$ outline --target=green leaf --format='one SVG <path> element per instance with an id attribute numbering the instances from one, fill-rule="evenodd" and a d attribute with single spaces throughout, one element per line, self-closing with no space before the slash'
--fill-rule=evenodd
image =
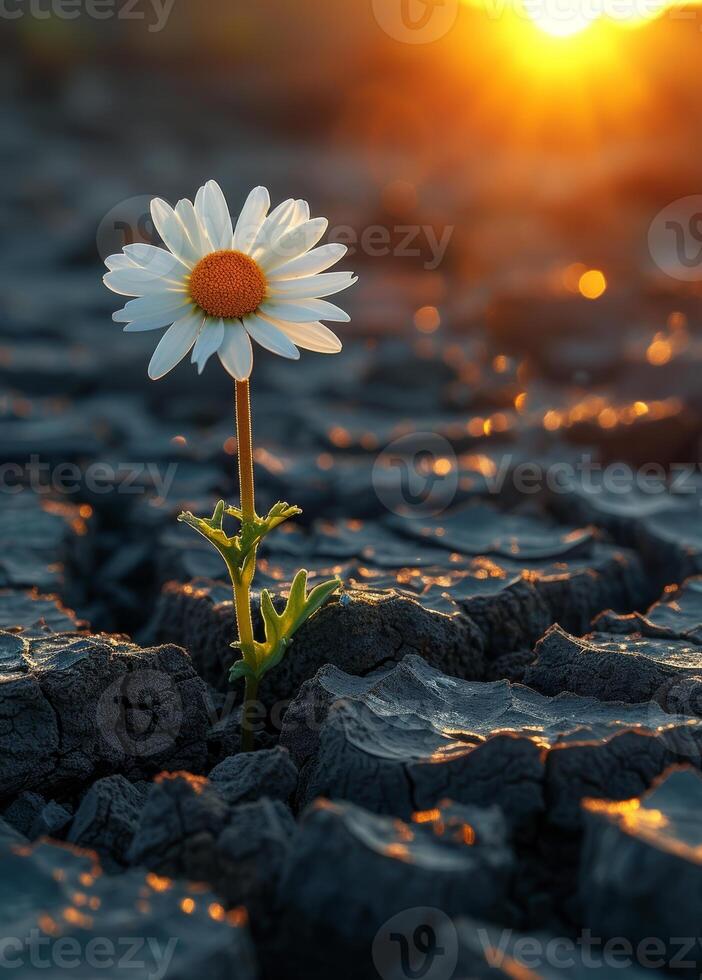
<path id="1" fill-rule="evenodd" d="M 255 514 L 253 520 L 245 520 L 239 508 L 225 505 L 224 500 L 219 500 L 210 519 L 198 517 L 189 512 L 182 512 L 177 519 L 191 527 L 207 539 L 221 554 L 229 570 L 233 581 L 240 581 L 250 584 L 254 572 L 256 551 L 261 541 L 269 532 L 289 518 L 301 513 L 300 508 L 283 502 L 276 502 L 264 519 Z M 239 534 L 228 536 L 223 528 L 223 518 L 225 514 L 237 519 L 241 525 Z"/>
<path id="2" fill-rule="evenodd" d="M 248 677 L 256 679 L 257 675 L 255 670 L 243 659 L 234 663 L 230 669 L 229 675 L 229 679 L 232 683 L 240 679 Z"/>
<path id="3" fill-rule="evenodd" d="M 254 643 L 257 663 L 257 675 L 259 679 L 281 661 L 292 641 L 293 636 L 300 626 L 319 610 L 326 601 L 341 585 L 340 579 L 336 578 L 320 584 L 307 593 L 306 589 L 307 570 L 299 570 L 292 583 L 289 596 L 283 611 L 279 614 L 275 609 L 270 593 L 265 588 L 261 594 L 261 613 L 264 625 L 265 641 Z"/>

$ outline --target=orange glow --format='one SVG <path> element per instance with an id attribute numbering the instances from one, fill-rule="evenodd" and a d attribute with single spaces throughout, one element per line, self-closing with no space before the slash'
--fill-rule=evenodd
<path id="1" fill-rule="evenodd" d="M 234 927 L 244 927 L 248 922 L 248 913 L 245 907 L 241 906 L 230 910 L 226 914 L 226 920 L 228 924 Z"/>
<path id="2" fill-rule="evenodd" d="M 188 915 L 192 914 L 195 908 L 195 901 L 191 898 L 183 898 L 180 903 L 180 907 L 183 912 Z"/>
<path id="3" fill-rule="evenodd" d="M 430 306 L 424 306 L 416 311 L 414 317 L 414 322 L 418 331 L 425 333 L 433 333 L 440 327 L 440 316 L 436 307 Z"/>
<path id="4" fill-rule="evenodd" d="M 434 809 L 414 812 L 411 817 L 412 821 L 416 823 L 425 823 L 432 822 L 440 818 L 440 811 L 436 808 Z"/>
<path id="5" fill-rule="evenodd" d="M 70 906 L 63 911 L 63 918 L 70 924 L 86 929 L 91 928 L 93 922 L 92 917 L 86 915 L 82 913 L 77 909 Z"/>
<path id="6" fill-rule="evenodd" d="M 562 43 L 572 41 L 578 35 L 591 33 L 593 27 L 612 29 L 623 27 L 637 27 L 660 16 L 666 9 L 673 6 L 672 0 L 654 0 L 643 6 L 632 1 L 625 3 L 596 4 L 590 0 L 513 0 L 509 7 L 520 20 L 528 22 L 549 38 Z M 495 0 L 468 0 L 482 7 L 494 16 Z"/>
<path id="7" fill-rule="evenodd" d="M 647 349 L 646 356 L 649 363 L 654 366 L 661 366 L 669 362 L 672 356 L 672 346 L 667 340 L 660 338 L 654 340 Z"/>
<path id="8" fill-rule="evenodd" d="M 543 425 L 547 431 L 556 431 L 561 425 L 561 413 L 555 410 L 549 410 L 544 414 Z"/>
<path id="9" fill-rule="evenodd" d="M 593 300 L 598 298 L 603 295 L 607 287 L 607 281 L 603 273 L 599 270 L 595 269 L 591 269 L 583 273 L 580 277 L 578 284 L 578 288 L 581 295 L 586 298 Z"/>
<path id="10" fill-rule="evenodd" d="M 146 877 L 146 882 L 153 891 L 160 892 L 166 891 L 172 887 L 172 881 L 167 877 L 158 875 L 154 873 L 149 873 Z"/>
<path id="11" fill-rule="evenodd" d="M 168 781 L 180 779 L 188 783 L 191 789 L 198 795 L 202 792 L 208 781 L 206 777 L 196 775 L 186 771 L 164 772 L 159 773 L 154 779 L 154 782 L 158 784 Z"/>
<path id="12" fill-rule="evenodd" d="M 607 429 L 615 427 L 618 421 L 617 412 L 612 407 L 607 407 L 600 412 L 598 416 L 598 423 L 602 428 Z"/>
<path id="13" fill-rule="evenodd" d="M 434 462 L 433 469 L 435 475 L 444 476 L 450 473 L 453 467 L 452 462 L 446 458 L 439 458 Z"/>
<path id="14" fill-rule="evenodd" d="M 329 439 L 337 448 L 349 448 L 353 442 L 350 434 L 347 430 L 340 426 L 334 426 L 329 433 Z"/>
<path id="15" fill-rule="evenodd" d="M 57 923 L 47 914 L 43 914 L 39 916 L 38 921 L 39 928 L 45 933 L 49 935 L 56 936 L 60 934 L 60 929 Z"/>

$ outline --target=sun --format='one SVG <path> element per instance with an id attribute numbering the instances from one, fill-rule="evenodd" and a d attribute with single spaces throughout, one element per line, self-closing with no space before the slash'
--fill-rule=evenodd
<path id="1" fill-rule="evenodd" d="M 657 18 L 663 13 L 669 4 L 669 0 L 649 0 L 644 4 L 631 0 L 620 0 L 602 5 L 589 0 L 521 0 L 519 5 L 526 16 L 540 31 L 554 38 L 567 38 L 581 33 L 602 19 L 623 27 L 637 27 Z"/>
<path id="2" fill-rule="evenodd" d="M 525 12 L 534 25 L 547 35 L 557 38 L 568 38 L 580 33 L 590 27 L 598 17 L 593 11 L 588 9 L 590 5 L 582 0 L 523 0 L 523 7 Z"/>

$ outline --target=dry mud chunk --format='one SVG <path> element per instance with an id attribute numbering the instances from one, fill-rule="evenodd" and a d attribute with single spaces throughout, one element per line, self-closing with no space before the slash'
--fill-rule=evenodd
<path id="1" fill-rule="evenodd" d="M 699 502 L 695 501 L 684 508 L 675 507 L 663 510 L 647 518 L 643 523 L 639 537 L 639 548 L 642 554 L 666 581 L 679 580 L 702 572 L 702 536 L 699 519 Z"/>
<path id="2" fill-rule="evenodd" d="M 393 526 L 398 532 L 424 542 L 425 546 L 446 548 L 453 554 L 449 574 L 453 579 L 446 591 L 485 633 L 489 650 L 502 653 L 534 642 L 546 627 L 556 619 L 574 630 L 585 630 L 593 616 L 605 606 L 627 610 L 646 599 L 646 585 L 640 561 L 636 554 L 601 543 L 591 529 L 558 525 L 539 517 L 503 513 L 485 503 L 460 508 L 433 523 L 394 519 Z"/>
<path id="3" fill-rule="evenodd" d="M 585 803 L 586 837 L 580 876 L 580 895 L 583 923 L 597 935 L 625 937 L 636 944 L 651 937 L 667 947 L 667 961 L 675 952 L 694 964 L 698 974 L 702 960 L 702 952 L 696 939 L 702 914 L 702 866 L 700 862 L 702 798 L 702 778 L 696 770 L 677 768 L 664 775 L 654 787 L 640 797 L 619 804 L 593 798 Z M 684 952 L 679 937 L 691 937 Z"/>
<path id="4" fill-rule="evenodd" d="M 510 825 L 522 833 L 530 833 L 544 810 L 550 823 L 570 831 L 579 826 L 579 800 L 595 791 L 612 798 L 625 798 L 643 790 L 668 764 L 684 759 L 699 759 L 702 752 L 702 725 L 692 718 L 671 716 L 656 705 L 610 704 L 565 693 L 552 699 L 523 686 L 506 682 L 470 682 L 445 676 L 416 657 L 410 657 L 379 678 L 358 679 L 329 666 L 305 685 L 286 715 L 281 738 L 300 768 L 300 803 L 307 803 L 319 796 L 350 800 L 375 812 L 407 816 L 415 809 L 429 809 L 444 796 L 465 803 L 501 806 Z"/>
<path id="5" fill-rule="evenodd" d="M 45 798 L 36 792 L 24 791 L 6 808 L 3 814 L 4 819 L 16 829 L 22 836 L 29 838 L 36 820 L 46 804 Z"/>
<path id="6" fill-rule="evenodd" d="M 206 778 L 185 772 L 162 773 L 152 786 L 140 815 L 137 829 L 128 852 L 129 863 L 143 865 L 160 874 L 171 876 L 184 876 L 194 880 L 211 881 L 217 876 L 216 841 L 229 820 L 229 807 Z"/>
<path id="7" fill-rule="evenodd" d="M 80 784 L 100 774 L 118 771 L 134 779 L 157 772 L 166 765 L 184 765 L 200 771 L 206 764 L 206 733 L 208 725 L 204 684 L 196 675 L 185 652 L 172 646 L 144 649 L 116 637 L 0 632 L 0 797 L 6 798 L 26 789 L 38 789 L 47 794 L 59 788 Z"/>
<path id="8" fill-rule="evenodd" d="M 219 793 L 230 805 L 257 800 L 263 796 L 285 802 L 290 801 L 297 787 L 298 772 L 287 751 L 279 746 L 272 749 L 230 756 L 217 765 L 209 774 L 209 778 L 215 785 Z"/>
<path id="9" fill-rule="evenodd" d="M 42 595 L 36 589 L 24 591 L 9 590 L 0 590 L 0 629 L 10 629 L 14 628 L 35 629 L 45 627 L 56 632 L 76 631 L 86 625 L 79 621 L 73 611 L 63 606 L 58 597 L 51 595 Z"/>
<path id="10" fill-rule="evenodd" d="M 263 679 L 259 696 L 267 704 L 295 696 L 301 685 L 326 663 L 336 663 L 349 672 L 361 675 L 400 660 L 407 653 L 417 653 L 458 676 L 481 677 L 483 671 L 482 636 L 472 622 L 462 614 L 445 615 L 424 609 L 419 603 L 391 592 L 378 594 L 345 591 L 341 597 L 334 597 L 296 633 L 293 645 L 281 663 Z M 235 629 L 231 600 L 224 601 L 223 587 L 211 582 L 196 582 L 191 585 L 169 584 L 160 600 L 155 635 L 162 641 L 168 636 L 176 638 L 188 649 L 200 675 L 215 686 L 226 685 L 227 669 L 239 655 L 230 648 Z"/>
<path id="11" fill-rule="evenodd" d="M 5 499 L 0 514 L 0 587 L 19 588 L 36 588 L 49 591 L 62 589 L 65 584 L 65 565 L 69 563 L 87 564 L 90 549 L 89 520 L 91 509 L 67 503 L 40 498 L 30 492 Z"/>
<path id="12" fill-rule="evenodd" d="M 221 980 L 254 980 L 257 970 L 243 910 L 229 917 L 222 908 L 212 914 L 217 905 L 214 895 L 193 887 L 134 870 L 116 876 L 104 875 L 94 855 L 85 851 L 46 843 L 30 846 L 6 843 L 0 830 L 0 907 L 2 911 L 3 935 L 13 937 L 13 944 L 5 950 L 17 963 L 12 975 L 27 980 L 37 977 L 36 953 L 51 963 L 53 937 L 72 939 L 70 976 L 79 980 L 93 980 L 97 974 L 115 977 L 130 972 L 127 965 L 140 976 L 166 976 L 171 980 L 191 980 L 194 975 Z M 37 949 L 36 940 L 39 931 L 50 941 Z M 99 939 L 100 949 L 93 954 L 93 948 Z M 106 970 L 107 956 L 112 961 Z"/>
<path id="13" fill-rule="evenodd" d="M 671 495 L 664 483 L 650 482 L 648 492 L 637 489 L 625 493 L 609 491 L 600 485 L 586 487 L 575 484 L 567 495 L 557 494 L 552 501 L 555 511 L 565 518 L 586 521 L 604 529 L 620 544 L 635 549 L 642 557 L 649 573 L 650 582 L 659 592 L 669 581 L 678 580 L 702 571 L 702 541 L 697 531 L 699 507 L 696 497 L 691 497 L 689 492 L 699 493 L 699 488 L 681 473 L 676 490 Z"/>
<path id="14" fill-rule="evenodd" d="M 593 625 L 596 632 L 629 634 L 640 633 L 645 636 L 675 639 L 686 639 L 694 644 L 702 646 L 702 577 L 693 577 L 688 579 L 679 587 L 669 586 L 661 599 L 653 604 L 645 614 L 633 613 L 626 615 L 618 615 L 609 611 L 603 613 L 594 620 Z"/>
<path id="15" fill-rule="evenodd" d="M 229 905 L 245 904 L 250 913 L 252 927 L 257 937 L 277 928 L 274 916 L 278 885 L 290 848 L 295 825 L 291 812 L 281 801 L 264 798 L 254 802 L 241 804 L 232 809 L 229 822 L 218 839 L 218 854 L 220 865 L 220 873 L 217 884 L 219 892 Z"/>
<path id="16" fill-rule="evenodd" d="M 610 701 L 618 700 L 632 703 L 654 701 L 668 711 L 702 717 L 702 649 L 685 639 L 679 640 L 639 634 L 593 633 L 583 637 L 574 637 L 554 625 L 536 647 L 536 662 L 525 671 L 524 682 L 549 696 L 566 691 Z"/>
<path id="17" fill-rule="evenodd" d="M 143 792 L 119 774 L 96 781 L 83 798 L 73 820 L 68 836 L 70 843 L 95 850 L 105 862 L 107 867 L 126 864 L 126 853 L 131 843 L 138 821 L 141 808 L 144 802 Z"/>
<path id="18" fill-rule="evenodd" d="M 286 958 L 286 976 L 295 968 L 299 975 L 315 975 L 332 961 L 339 976 L 372 976 L 372 945 L 378 931 L 394 918 L 417 906 L 439 909 L 444 917 L 461 913 L 483 915 L 506 914 L 508 889 L 515 864 L 499 809 L 486 810 L 449 804 L 434 812 L 417 814 L 413 824 L 373 814 L 353 805 L 320 800 L 305 813 L 293 840 L 280 888 L 281 919 L 280 926 Z"/>
<path id="19" fill-rule="evenodd" d="M 139 824 L 128 855 L 131 864 L 143 865 L 160 874 L 208 882 L 229 906 L 244 902 L 250 907 L 253 903 L 268 923 L 270 906 L 294 825 L 289 809 L 281 801 L 266 799 L 231 807 L 227 804 L 215 783 L 186 773 L 163 774 L 152 787 L 139 820 Z M 258 927 L 265 928 L 259 917 Z"/>
<path id="20" fill-rule="evenodd" d="M 33 840 L 42 837 L 52 837 L 61 838 L 65 836 L 63 832 L 72 819 L 72 811 L 52 799 L 44 806 L 33 824 L 29 837 Z"/>

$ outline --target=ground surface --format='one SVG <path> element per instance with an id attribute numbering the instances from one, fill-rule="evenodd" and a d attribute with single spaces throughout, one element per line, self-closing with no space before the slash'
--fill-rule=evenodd
<path id="1" fill-rule="evenodd" d="M 428 977 L 439 980 L 489 975 L 581 976 L 590 955 L 604 977 L 619 974 L 623 956 L 648 974 L 679 957 L 700 971 L 699 819 L 702 789 L 702 547 L 698 477 L 693 467 L 701 410 L 696 325 L 681 315 L 666 328 L 686 358 L 672 371 L 647 359 L 652 323 L 676 311 L 668 295 L 650 295 L 649 317 L 622 327 L 621 308 L 566 297 L 495 304 L 488 322 L 463 319 L 457 290 L 446 299 L 449 329 L 429 338 L 393 322 L 398 339 L 371 339 L 362 308 L 338 359 L 307 354 L 294 366 L 258 352 L 253 392 L 259 509 L 284 498 L 305 512 L 262 548 L 257 583 L 282 596 L 297 568 L 342 578 L 344 590 L 300 631 L 283 664 L 265 679 L 255 753 L 239 753 L 238 690 L 226 684 L 234 628 L 231 600 L 217 554 L 174 519 L 183 506 L 206 515 L 220 496 L 236 502 L 232 393 L 224 373 L 212 362 L 203 380 L 186 364 L 157 387 L 144 381 L 153 335 L 124 336 L 113 323 L 88 234 L 95 212 L 76 176 L 80 154 L 94 155 L 93 187 L 119 198 L 105 135 L 76 92 L 62 96 L 63 126 L 8 110 L 16 182 L 8 189 L 7 211 L 24 216 L 42 179 L 41 153 L 54 160 L 56 197 L 41 241 L 21 228 L 3 258 L 0 442 L 4 464 L 0 525 L 0 910 L 22 977 L 35 975 L 34 955 L 56 956 L 60 938 L 77 943 L 76 977 L 127 976 L 125 938 L 132 937 L 144 977 Z M 96 967 L 96 938 L 110 943 Z M 144 187 L 159 168 L 145 161 Z"/>

